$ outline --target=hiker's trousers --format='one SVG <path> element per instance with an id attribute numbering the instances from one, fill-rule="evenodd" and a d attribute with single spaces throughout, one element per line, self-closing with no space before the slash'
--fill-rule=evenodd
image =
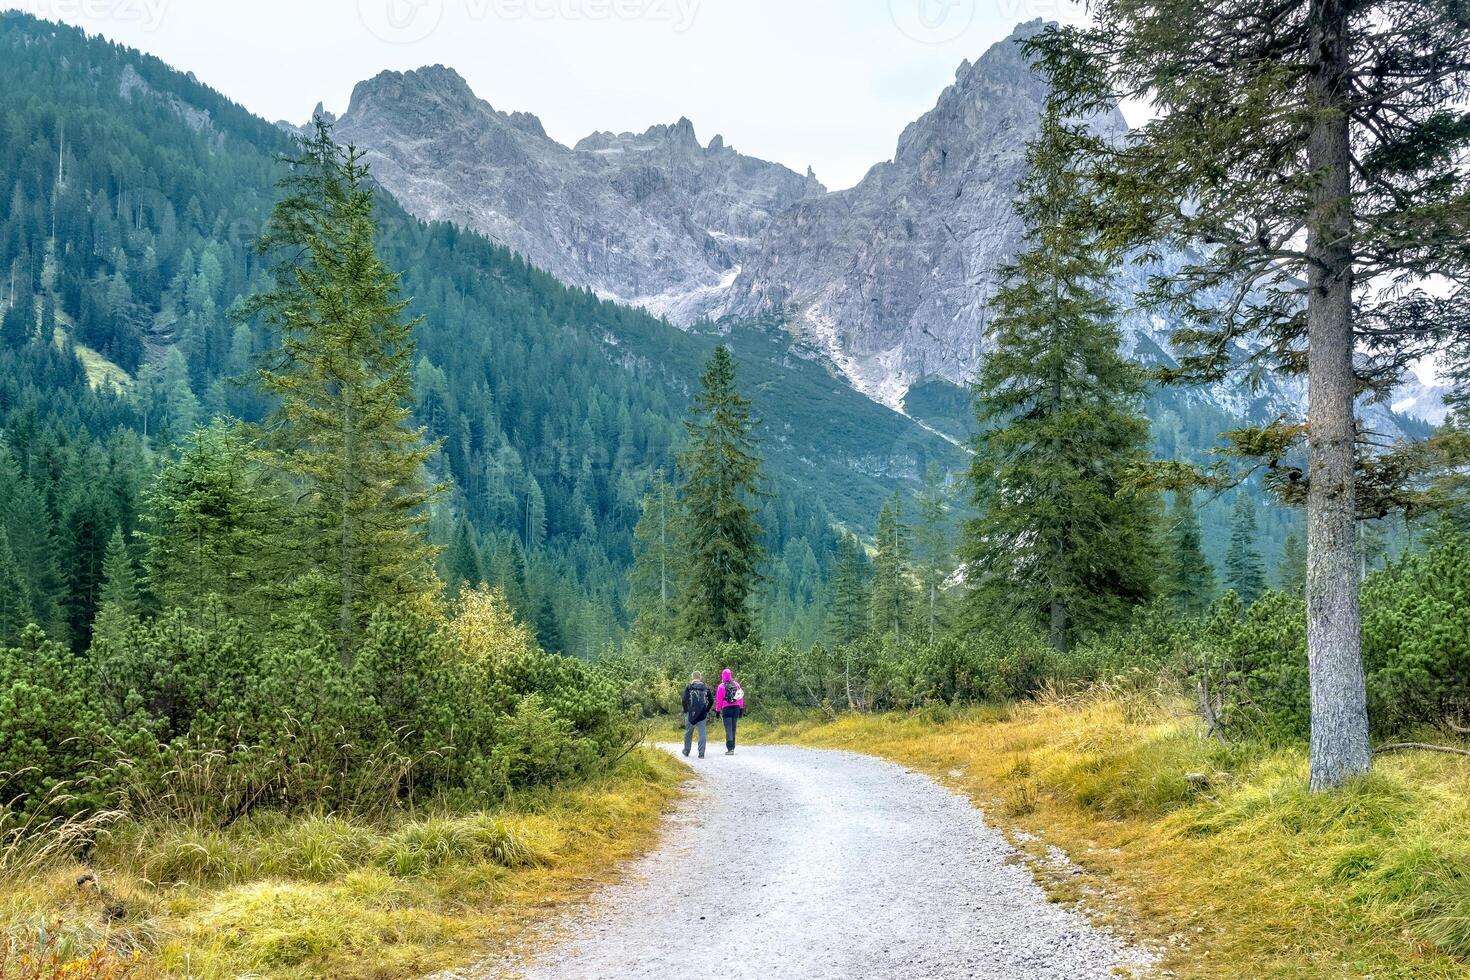
<path id="1" fill-rule="evenodd" d="M 736 743 L 736 732 L 739 715 L 739 709 L 726 709 L 722 714 L 725 730 L 727 751 L 734 751 Z"/>
<path id="2" fill-rule="evenodd" d="M 695 729 L 698 731 L 698 756 L 703 757 L 706 751 L 708 717 L 702 718 L 697 722 L 690 722 L 688 713 L 685 717 L 684 746 L 684 754 L 689 754 Z"/>

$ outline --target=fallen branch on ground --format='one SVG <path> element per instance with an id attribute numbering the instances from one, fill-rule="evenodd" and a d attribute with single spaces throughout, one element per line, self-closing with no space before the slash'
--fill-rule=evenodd
<path id="1" fill-rule="evenodd" d="M 1374 754 L 1405 750 L 1420 750 L 1441 752 L 1466 756 L 1470 756 L 1470 750 L 1419 742 L 1388 743 L 1372 750 Z"/>

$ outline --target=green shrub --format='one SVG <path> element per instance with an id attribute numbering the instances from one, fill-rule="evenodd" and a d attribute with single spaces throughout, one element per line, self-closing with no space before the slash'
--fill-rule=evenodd
<path id="1" fill-rule="evenodd" d="M 931 643 L 886 639 L 879 665 L 886 682 L 885 697 L 879 699 L 879 706 L 908 708 L 937 703 L 1003 702 L 1031 696 L 1042 688 L 1053 672 L 1054 654 L 1034 631 L 1019 625 L 1013 629 L 987 625 L 967 634 L 943 636 Z"/>
<path id="2" fill-rule="evenodd" d="M 0 808 L 23 812 L 37 807 L 74 812 L 102 806 L 108 786 L 107 774 L 90 764 L 115 733 L 96 703 L 96 681 L 91 667 L 68 650 L 49 640 L 34 626 L 25 631 L 17 648 L 0 649 L 0 796 Z"/>
<path id="3" fill-rule="evenodd" d="M 1413 555 L 1368 576 L 1363 588 L 1363 644 L 1372 723 L 1381 732 L 1401 731 L 1419 723 L 1437 724 L 1470 708 L 1470 538 L 1446 533 L 1426 553 Z"/>
<path id="4" fill-rule="evenodd" d="M 248 679 L 259 673 L 259 640 L 248 638 L 238 624 L 206 617 L 206 626 L 197 625 L 188 614 L 178 611 L 149 622 L 132 621 L 97 638 L 88 656 L 96 671 L 98 703 L 119 728 L 146 728 L 162 742 L 225 723 L 246 707 L 243 699 Z"/>
<path id="5" fill-rule="evenodd" d="M 1156 603 L 1138 608 L 1124 625 L 1101 637 L 1090 637 L 1070 651 L 1056 658 L 1055 679 L 1076 682 L 1107 681 L 1128 673 L 1143 670 L 1155 672 L 1168 669 L 1179 662 L 1181 653 L 1192 641 L 1199 625 L 1182 618 L 1177 610 L 1167 603 Z"/>
<path id="6" fill-rule="evenodd" d="M 1362 644 L 1371 727 L 1375 734 L 1385 738 L 1423 724 L 1439 724 L 1470 706 L 1470 540 L 1448 532 L 1439 536 L 1427 552 L 1408 556 L 1368 575 L 1361 592 Z M 1218 600 L 1202 628 L 1180 647 L 1180 663 L 1196 686 L 1203 684 L 1217 704 L 1225 730 L 1272 739 L 1306 738 L 1310 728 L 1305 604 L 1300 598 L 1272 592 L 1246 609 L 1232 593 Z"/>
<path id="7" fill-rule="evenodd" d="M 632 732 L 617 686 L 604 669 L 543 651 L 485 594 L 471 623 L 403 610 L 381 610 L 373 616 L 352 658 L 344 658 L 330 634 L 303 617 L 261 631 L 224 617 L 215 608 L 121 621 L 80 658 L 30 631 L 20 649 L 0 651 L 0 773 L 16 810 L 41 802 L 76 813 L 115 801 L 129 815 L 181 822 L 203 835 L 261 811 L 383 812 L 434 795 L 468 793 L 484 804 L 514 790 L 585 775 L 628 743 Z M 181 874 L 207 873 L 182 866 L 207 856 L 196 841 L 180 843 Z M 299 858 L 307 866 L 331 865 L 329 849 Z"/>
<path id="8" fill-rule="evenodd" d="M 486 769 L 493 788 L 516 789 L 558 782 L 589 772 L 599 757 L 598 745 L 593 738 L 581 734 L 574 723 L 548 704 L 540 693 L 532 693 L 524 696 L 504 721 L 496 744 L 489 756 Z"/>
<path id="9" fill-rule="evenodd" d="M 1204 687 L 1205 695 L 1218 705 L 1219 720 L 1227 731 L 1248 732 L 1258 737 L 1301 737 L 1311 724 L 1307 685 L 1305 605 L 1301 599 L 1276 592 L 1267 593 L 1246 609 L 1232 591 L 1216 602 L 1192 646 L 1184 651 L 1185 663 L 1195 683 Z"/>

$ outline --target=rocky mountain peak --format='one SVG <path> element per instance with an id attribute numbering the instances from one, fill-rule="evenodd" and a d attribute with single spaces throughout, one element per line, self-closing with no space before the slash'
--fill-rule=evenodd
<path id="1" fill-rule="evenodd" d="M 455 71 L 438 65 L 407 72 L 384 72 L 358 85 L 336 132 L 365 150 L 377 180 L 414 213 L 424 218 L 451 220 L 491 236 L 564 281 L 674 316 L 683 316 L 682 303 L 719 291 L 763 228 L 796 201 L 824 192 L 819 184 L 784 167 L 738 154 L 717 137 L 706 148 L 699 143 L 693 122 L 686 117 L 636 133 L 595 132 L 569 148 L 549 138 L 539 119 L 528 112 L 502 113 L 478 97 Z"/>
<path id="2" fill-rule="evenodd" d="M 697 147 L 700 146 L 693 124 L 687 117 L 681 116 L 678 121 L 669 128 L 668 135 L 671 140 Z"/>
<path id="3" fill-rule="evenodd" d="M 386 70 L 371 78 L 358 83 L 354 88 L 344 118 L 351 116 L 359 118 L 376 113 L 412 113 L 424 118 L 432 117 L 441 124 L 465 121 L 494 112 L 493 107 L 477 98 L 463 77 L 454 69 L 438 64 L 401 72 Z"/>
<path id="4" fill-rule="evenodd" d="M 941 92 L 934 108 L 907 126 L 899 138 L 894 160 L 900 163 L 912 163 L 920 160 L 936 144 L 960 142 L 969 147 L 983 147 L 996 139 L 1004 131 L 1020 127 L 1033 127 L 1046 96 L 1046 85 L 1028 66 L 1020 42 L 1039 32 L 1047 25 L 1038 19 L 1018 26 L 1008 38 L 994 45 L 973 63 L 966 59 L 956 72 L 955 81 Z"/>
<path id="5" fill-rule="evenodd" d="M 697 137 L 693 123 L 686 117 L 681 117 L 673 124 L 657 124 L 649 127 L 641 134 L 637 135 L 626 133 L 615 136 L 610 133 L 593 134 L 593 137 L 601 137 L 602 145 L 622 144 L 628 147 L 639 143 L 659 146 L 665 149 L 685 153 L 702 153 L 704 149 Z M 582 148 L 582 144 L 578 143 L 578 148 Z"/>
<path id="6" fill-rule="evenodd" d="M 538 116 L 532 113 L 524 111 L 513 111 L 508 117 L 510 124 L 519 130 L 533 136 L 543 139 L 549 139 L 542 123 Z"/>
<path id="7" fill-rule="evenodd" d="M 891 160 L 874 166 L 856 187 L 800 203 L 773 225 L 709 315 L 775 316 L 824 353 L 852 384 L 879 401 L 899 409 L 911 383 L 935 374 L 960 383 L 973 376 L 984 350 L 988 303 L 997 285 L 997 272 L 1014 253 L 1023 231 L 1013 209 L 1017 183 L 1025 173 L 1027 141 L 1035 134 L 1046 95 L 1045 83 L 1030 69 L 1020 43 L 1047 26 L 1039 19 L 1022 24 L 972 62 L 965 60 L 931 109 L 903 129 Z M 1121 115 L 1115 113 L 1093 124 L 1113 132 L 1127 130 Z"/>
<path id="8" fill-rule="evenodd" d="M 368 150 L 378 180 L 420 217 L 451 219 L 492 236 L 565 281 L 688 323 L 705 316 L 773 317 L 822 354 L 856 387 L 882 403 L 899 408 L 911 383 L 929 374 L 963 382 L 973 375 L 983 352 L 987 312 L 999 269 L 1014 254 L 1022 229 L 1012 210 L 1017 182 L 1024 174 L 1026 142 L 1036 131 L 1046 86 L 1029 68 L 1019 42 L 1046 26 L 1034 19 L 959 68 L 932 108 L 902 131 L 891 160 L 876 165 L 854 188 L 827 194 L 809 166 L 805 175 L 734 151 L 719 135 L 702 147 L 688 117 L 633 133 L 594 132 L 570 148 L 548 139 L 535 116 L 498 113 L 451 70 L 437 65 L 405 73 L 385 72 L 359 86 L 337 132 Z M 1121 115 L 1097 122 L 1124 131 Z"/>

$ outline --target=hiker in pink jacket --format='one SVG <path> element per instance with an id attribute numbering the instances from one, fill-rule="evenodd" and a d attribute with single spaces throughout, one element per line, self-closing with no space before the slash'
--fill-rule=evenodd
<path id="1" fill-rule="evenodd" d="M 726 735 L 727 755 L 733 754 L 735 749 L 736 731 L 737 722 L 745 708 L 745 696 L 739 682 L 734 679 L 731 670 L 727 668 L 723 671 L 721 683 L 717 686 L 715 694 L 715 716 L 723 718 Z"/>

